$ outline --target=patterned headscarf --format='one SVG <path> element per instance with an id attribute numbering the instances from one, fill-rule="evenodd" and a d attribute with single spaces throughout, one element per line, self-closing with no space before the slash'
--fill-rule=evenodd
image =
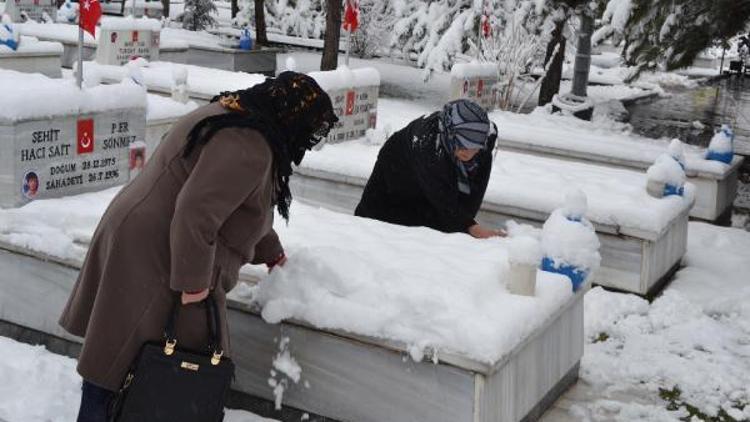
<path id="1" fill-rule="evenodd" d="M 444 107 L 440 117 L 440 133 L 442 145 L 457 165 L 458 186 L 460 192 L 467 194 L 471 192 L 468 175 L 472 171 L 477 167 L 476 157 L 467 162 L 460 161 L 455 155 L 456 149 L 485 149 L 490 136 L 497 133 L 496 125 L 490 122 L 486 112 L 480 105 L 468 100 L 460 99 L 447 103 Z"/>
<path id="2" fill-rule="evenodd" d="M 218 130 L 228 127 L 246 127 L 255 129 L 262 133 L 273 151 L 277 210 L 282 217 L 288 220 L 288 212 L 292 199 L 289 187 L 289 178 L 293 172 L 292 162 L 299 166 L 307 150 L 311 149 L 327 136 L 330 130 L 338 120 L 333 109 L 331 99 L 312 77 L 296 72 L 286 71 L 274 78 L 267 78 L 265 82 L 244 90 L 223 93 L 213 98 L 211 102 L 218 102 L 225 108 L 233 112 L 208 117 L 200 121 L 189 133 L 184 155 L 188 157 L 198 143 L 207 143 Z"/>

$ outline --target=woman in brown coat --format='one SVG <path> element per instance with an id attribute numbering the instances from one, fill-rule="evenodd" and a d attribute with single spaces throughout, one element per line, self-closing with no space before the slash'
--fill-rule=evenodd
<path id="1" fill-rule="evenodd" d="M 77 369 L 84 380 L 79 421 L 105 421 L 107 407 L 144 342 L 162 340 L 164 327 L 176 294 L 181 294 L 183 306 L 176 325 L 181 346 L 202 350 L 207 344 L 205 313 L 200 303 L 211 291 L 220 309 L 223 331 L 227 334 L 225 296 L 236 284 L 240 267 L 247 262 L 272 266 L 285 260 L 283 250 L 272 227 L 274 202 L 279 213 L 287 219 L 291 196 L 288 185 L 292 162 L 299 164 L 305 153 L 322 139 L 337 120 L 329 97 L 311 77 L 293 72 L 285 72 L 247 90 L 223 94 L 178 121 L 159 146 L 142 172 L 114 198 L 96 230 L 78 280 L 60 319 L 61 326 L 71 333 L 85 338 Z M 223 349 L 228 350 L 228 338 L 223 335 Z"/>

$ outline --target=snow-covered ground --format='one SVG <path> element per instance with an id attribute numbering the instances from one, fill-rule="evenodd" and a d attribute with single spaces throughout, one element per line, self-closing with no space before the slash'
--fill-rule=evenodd
<path id="1" fill-rule="evenodd" d="M 80 400 L 81 379 L 75 370 L 76 360 L 54 354 L 41 347 L 24 344 L 4 337 L 0 337 L 0 375 L 0 422 L 75 422 Z M 225 422 L 274 422 L 270 419 L 266 419 L 245 411 L 227 409 Z"/>

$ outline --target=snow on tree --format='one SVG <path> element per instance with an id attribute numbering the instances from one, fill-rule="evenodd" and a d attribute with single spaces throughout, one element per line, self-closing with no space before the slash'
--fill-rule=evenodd
<path id="1" fill-rule="evenodd" d="M 218 24 L 211 14 L 216 13 L 217 9 L 212 0 L 185 0 L 185 11 L 182 17 L 183 28 L 195 31 L 199 31 Z"/>
<path id="2" fill-rule="evenodd" d="M 607 0 L 603 8 L 602 25 L 594 35 L 594 42 L 598 43 L 612 36 L 616 45 L 622 40 L 625 46 L 623 54 L 629 64 L 636 66 L 638 71 L 646 69 L 662 68 L 669 70 L 690 66 L 697 56 L 706 49 L 717 43 L 725 43 L 732 37 L 744 30 L 750 22 L 750 0 Z"/>
<path id="3" fill-rule="evenodd" d="M 391 36 L 391 31 L 393 27 L 394 15 L 393 7 L 389 7 L 389 2 L 382 0 L 360 0 L 359 3 L 359 28 L 353 33 L 352 38 L 351 53 L 363 58 L 371 58 L 380 50 L 386 47 Z"/>

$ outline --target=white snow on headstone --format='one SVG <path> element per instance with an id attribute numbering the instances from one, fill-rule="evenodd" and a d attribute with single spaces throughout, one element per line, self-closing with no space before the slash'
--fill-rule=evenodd
<path id="1" fill-rule="evenodd" d="M 543 226 L 542 233 L 542 251 L 545 256 L 554 260 L 557 265 L 571 265 L 583 270 L 595 271 L 599 267 L 601 259 L 599 252 L 600 243 L 592 224 L 584 218 L 579 221 L 572 221 L 565 216 L 563 209 L 557 209 L 552 213 Z"/>
<path id="2" fill-rule="evenodd" d="M 732 129 L 727 125 L 722 125 L 721 130 L 714 135 L 711 140 L 708 148 L 710 152 L 711 151 L 718 153 L 726 153 L 733 152 L 733 141 L 734 135 Z"/>
<path id="3" fill-rule="evenodd" d="M 655 162 L 647 171 L 647 176 L 649 181 L 654 181 L 669 184 L 675 186 L 680 186 L 684 185 L 686 178 L 685 172 L 676 160 L 670 155 L 665 154 L 658 156 Z"/>
<path id="4" fill-rule="evenodd" d="M 588 203 L 586 195 L 581 189 L 574 189 L 566 192 L 565 200 L 563 208 L 563 212 L 566 217 L 577 220 L 582 219 L 585 215 L 588 208 Z"/>
<path id="5" fill-rule="evenodd" d="M 677 161 L 684 168 L 686 164 L 686 160 L 685 155 L 683 144 L 679 139 L 673 139 L 669 145 L 668 149 L 669 155 Z"/>

